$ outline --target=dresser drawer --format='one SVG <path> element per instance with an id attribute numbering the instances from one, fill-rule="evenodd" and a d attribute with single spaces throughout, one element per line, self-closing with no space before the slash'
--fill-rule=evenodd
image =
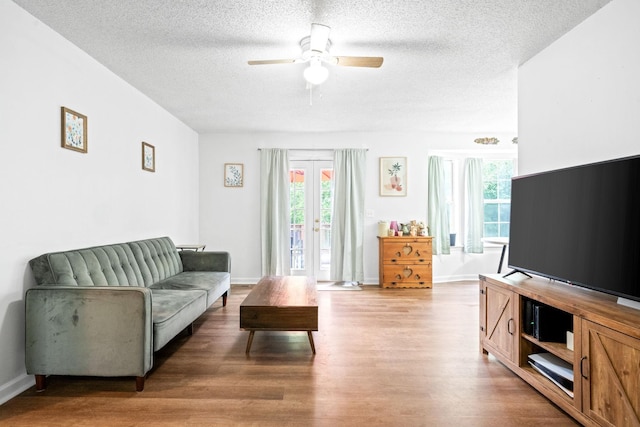
<path id="1" fill-rule="evenodd" d="M 402 263 L 430 263 L 431 257 L 431 241 L 419 240 L 402 239 L 402 241 L 385 242 L 383 250 L 382 259 L 385 264 Z"/>
<path id="2" fill-rule="evenodd" d="M 383 287 L 430 287 L 432 282 L 432 269 L 431 262 L 417 265 L 393 265 L 385 266 L 383 274 Z"/>

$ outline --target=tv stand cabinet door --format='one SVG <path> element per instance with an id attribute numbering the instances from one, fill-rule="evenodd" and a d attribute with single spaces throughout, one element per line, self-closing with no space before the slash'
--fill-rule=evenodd
<path id="1" fill-rule="evenodd" d="M 480 340 L 483 351 L 492 353 L 496 356 L 502 356 L 503 361 L 507 361 L 516 364 L 518 355 L 516 353 L 519 331 L 519 322 L 516 315 L 518 310 L 516 309 L 518 297 L 516 293 L 495 285 L 483 280 L 480 282 L 481 290 L 481 299 Z"/>
<path id="2" fill-rule="evenodd" d="M 590 321 L 583 320 L 582 333 L 582 357 L 580 371 L 582 377 L 583 403 L 583 412 L 600 425 L 629 426 L 640 426 L 640 340 L 610 329 Z"/>

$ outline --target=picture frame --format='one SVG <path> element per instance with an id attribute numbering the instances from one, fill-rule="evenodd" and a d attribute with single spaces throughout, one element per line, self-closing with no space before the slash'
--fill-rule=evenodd
<path id="1" fill-rule="evenodd" d="M 224 187 L 243 187 L 244 175 L 244 165 L 241 163 L 224 163 Z"/>
<path id="2" fill-rule="evenodd" d="M 88 121 L 87 116 L 81 114 L 66 107 L 62 106 L 61 109 L 61 147 L 67 149 L 83 153 L 87 153 L 88 151 L 87 125 Z"/>
<path id="3" fill-rule="evenodd" d="M 143 141 L 142 144 L 142 169 L 146 171 L 155 172 L 155 146 Z"/>
<path id="4" fill-rule="evenodd" d="M 398 197 L 407 195 L 407 157 L 380 157 L 380 196 L 389 196 Z"/>

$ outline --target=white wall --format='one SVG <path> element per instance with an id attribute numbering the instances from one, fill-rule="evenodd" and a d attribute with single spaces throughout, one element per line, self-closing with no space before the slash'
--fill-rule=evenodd
<path id="1" fill-rule="evenodd" d="M 0 403 L 33 384 L 33 376 L 26 376 L 24 364 L 24 293 L 34 282 L 27 261 L 45 252 L 169 235 L 178 243 L 198 241 L 198 135 L 128 84 L 10 1 L 0 0 L 0 176 L 0 373 Z M 88 116 L 88 153 L 84 154 L 60 148 L 60 106 L 65 106 Z M 141 141 L 146 141 L 156 146 L 156 173 L 141 171 Z"/>
<path id="2" fill-rule="evenodd" d="M 640 154 L 640 50 L 638 46 L 640 39 L 640 2 L 636 0 L 614 0 L 519 68 L 519 173 L 524 174 L 610 159 Z"/>
<path id="3" fill-rule="evenodd" d="M 367 148 L 367 178 L 370 183 L 365 193 L 365 209 L 373 211 L 373 217 L 365 219 L 365 283 L 378 284 L 378 259 L 377 224 L 378 220 L 397 220 L 402 223 L 412 219 L 425 221 L 427 209 L 427 162 L 430 151 L 455 150 L 488 151 L 512 147 L 511 140 L 515 135 L 494 134 L 503 142 L 495 147 L 478 145 L 473 142 L 479 135 L 462 134 L 372 133 L 315 133 L 285 134 L 281 133 L 209 134 L 200 136 L 200 239 L 209 249 L 226 250 L 232 254 L 232 282 L 238 284 L 255 283 L 261 276 L 260 247 L 260 156 L 258 148 L 322 149 L 345 148 Z M 461 253 L 460 248 L 454 248 L 451 255 L 434 256 L 434 281 L 473 279 L 480 273 L 493 273 L 497 268 L 501 248 L 488 248 L 483 255 Z M 408 158 L 407 197 L 379 197 L 379 157 L 404 157 Z M 245 182 L 242 188 L 223 187 L 223 163 L 244 163 Z"/>

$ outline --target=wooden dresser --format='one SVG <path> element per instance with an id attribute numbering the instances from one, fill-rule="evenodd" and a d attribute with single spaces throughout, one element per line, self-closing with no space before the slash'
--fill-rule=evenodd
<path id="1" fill-rule="evenodd" d="M 380 287 L 385 288 L 432 288 L 432 237 L 422 237 L 404 236 L 402 237 L 379 237 L 379 279 Z"/>

